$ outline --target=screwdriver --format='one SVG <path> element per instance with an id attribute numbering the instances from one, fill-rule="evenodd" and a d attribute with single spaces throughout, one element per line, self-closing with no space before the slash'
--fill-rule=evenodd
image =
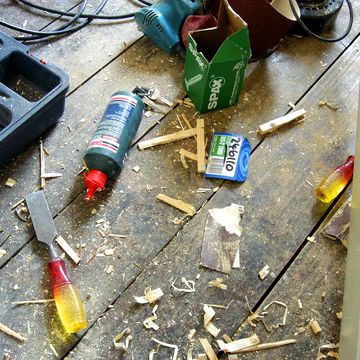
<path id="1" fill-rule="evenodd" d="M 316 189 L 316 194 L 318 199 L 324 203 L 328 203 L 337 197 L 346 186 L 352 178 L 353 174 L 354 164 L 354 156 L 350 155 L 343 164 L 337 167 L 332 173 L 322 180 Z"/>
<path id="2" fill-rule="evenodd" d="M 32 221 L 38 240 L 48 245 L 50 258 L 48 265 L 50 272 L 55 302 L 60 319 L 67 333 L 74 333 L 86 328 L 87 324 L 86 315 L 77 290 L 67 274 L 64 261 L 57 254 L 53 244 L 53 241 L 58 235 L 43 191 L 37 191 L 26 196 L 26 200 Z"/>

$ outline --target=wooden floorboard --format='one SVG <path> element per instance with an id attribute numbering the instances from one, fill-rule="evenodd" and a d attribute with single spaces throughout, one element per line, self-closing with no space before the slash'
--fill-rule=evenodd
<path id="1" fill-rule="evenodd" d="M 117 90 L 132 90 L 136 85 L 155 86 L 170 100 L 183 97 L 182 78 L 183 59 L 165 54 L 140 36 L 133 22 L 90 26 L 77 33 L 49 44 L 31 45 L 32 50 L 66 69 L 71 76 L 72 90 L 67 99 L 65 112 L 59 124 L 44 135 L 43 140 L 50 153 L 47 157 L 47 170 L 63 172 L 64 177 L 47 182 L 46 193 L 59 232 L 75 248 L 77 244 L 85 244 L 80 265 L 74 268 L 67 260 L 70 273 L 81 292 L 92 328 L 85 335 L 67 336 L 62 329 L 53 304 L 14 308 L 10 301 L 33 298 L 43 298 L 51 296 L 44 248 L 35 241 L 32 229 L 22 223 L 10 209 L 11 205 L 39 186 L 38 144 L 34 143 L 29 149 L 0 171 L 0 214 L 0 246 L 8 252 L 0 260 L 1 293 L 0 320 L 26 336 L 29 340 L 22 346 L 4 334 L 0 334 L 0 346 L 19 360 L 25 353 L 29 359 L 54 359 L 50 344 L 54 345 L 61 358 L 73 349 L 68 358 L 108 359 L 120 356 L 112 347 L 112 337 L 130 323 L 134 334 L 133 349 L 136 359 L 146 359 L 152 346 L 151 336 L 180 345 L 183 352 L 188 348 L 186 336 L 190 326 L 197 327 L 201 334 L 201 301 L 227 303 L 229 298 L 235 300 L 228 311 L 219 310 L 217 324 L 231 335 L 247 315 L 244 294 L 255 304 L 274 283 L 273 276 L 262 282 L 256 276 L 263 264 L 268 263 L 275 278 L 315 226 L 326 210 L 314 203 L 313 190 L 304 179 L 316 184 L 328 170 L 342 161 L 353 147 L 356 92 L 359 40 L 341 55 L 359 32 L 358 20 L 350 36 L 341 43 L 323 44 L 308 38 L 287 38 L 270 58 L 249 65 L 239 105 L 231 108 L 205 115 L 207 137 L 211 138 L 211 129 L 238 132 L 248 137 L 253 147 L 259 146 L 251 157 L 249 180 L 242 186 L 205 179 L 196 174 L 195 163 L 186 172 L 181 165 L 177 151 L 182 147 L 195 152 L 196 144 L 192 139 L 140 152 L 134 144 L 121 176 L 89 204 L 84 203 L 84 189 L 82 176 L 77 174 L 82 165 L 82 157 L 111 94 Z M 244 236 L 241 246 L 242 269 L 225 278 L 230 288 L 225 292 L 207 288 L 207 282 L 220 274 L 199 268 L 199 253 L 207 208 L 228 206 L 232 201 L 245 205 Z M 136 139 L 145 139 L 179 130 L 178 116 L 184 112 L 195 125 L 194 110 L 179 106 L 165 116 L 157 114 L 143 120 Z M 309 110 L 305 122 L 289 126 L 264 140 L 256 135 L 257 125 L 287 113 L 289 100 Z M 161 287 L 167 292 L 159 307 L 159 334 L 144 330 L 141 323 L 151 312 L 151 307 L 135 307 L 132 295 L 140 295 L 146 286 Z M 105 218 L 110 223 L 112 232 L 128 235 L 126 239 L 109 239 L 107 246 L 116 250 L 113 257 L 97 258 L 86 264 L 91 254 L 103 241 L 94 221 Z M 159 192 L 190 202 L 198 209 L 211 200 L 191 221 L 174 224 L 173 220 L 183 214 L 154 199 Z M 198 272 L 202 275 L 196 284 L 197 292 L 183 297 L 170 296 L 169 283 L 171 278 L 185 276 L 193 280 Z M 109 1 L 107 12 L 132 11 L 135 7 L 131 2 L 123 0 L 121 6 Z M 325 98 L 341 107 L 337 112 L 318 107 L 318 101 Z M 5 2 L 12 19 L 20 18 L 24 11 L 14 10 L 14 3 Z M 44 19 L 31 14 L 28 24 L 40 28 L 45 25 Z M 198 188 L 213 188 L 221 185 L 219 192 L 195 193 Z M 11 190 L 3 185 L 9 176 L 18 183 Z M 104 270 L 110 263 L 116 269 L 110 276 Z M 342 13 L 338 20 L 341 27 L 346 18 Z M 138 174 L 131 170 L 136 164 L 141 168 Z M 318 342 L 312 341 L 312 352 Z M 93 208 L 97 210 L 96 215 L 90 215 Z M 75 4 L 68 0 L 66 7 Z"/>

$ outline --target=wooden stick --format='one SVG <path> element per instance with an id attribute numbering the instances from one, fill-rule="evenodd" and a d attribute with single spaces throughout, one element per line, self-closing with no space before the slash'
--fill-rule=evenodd
<path id="1" fill-rule="evenodd" d="M 186 124 L 188 128 L 188 129 L 192 129 L 193 128 L 185 114 L 181 114 L 182 119 L 183 119 Z"/>
<path id="2" fill-rule="evenodd" d="M 139 142 L 138 146 L 140 150 L 155 146 L 169 143 L 187 138 L 191 137 L 196 135 L 197 132 L 196 129 L 191 129 L 187 130 L 183 130 L 176 133 L 174 133 L 158 137 L 152 139 Z"/>
<path id="3" fill-rule="evenodd" d="M 80 258 L 70 246 L 62 236 L 58 236 L 55 240 L 58 244 L 73 261 L 76 265 L 80 262 L 81 259 Z"/>
<path id="4" fill-rule="evenodd" d="M 206 338 L 199 338 L 199 340 L 207 355 L 210 360 L 218 360 L 218 356 L 217 358 L 216 354 L 210 344 Z"/>
<path id="5" fill-rule="evenodd" d="M 205 173 L 206 169 L 205 162 L 205 138 L 204 127 L 205 129 L 204 119 L 197 119 L 197 129 L 196 127 L 197 133 L 197 158 L 198 172 L 201 173 Z"/>
<path id="6" fill-rule="evenodd" d="M 174 199 L 169 197 L 164 194 L 159 193 L 157 196 L 157 199 L 170 205 L 192 216 L 193 215 L 194 215 L 196 210 L 195 209 L 193 205 L 186 203 L 181 200 Z"/>
<path id="7" fill-rule="evenodd" d="M 16 332 L 4 325 L 5 324 L 0 323 L 0 330 L 11 336 L 12 336 L 21 341 L 26 341 L 26 340 L 23 336 Z"/>
<path id="8" fill-rule="evenodd" d="M 42 304 L 55 301 L 55 299 L 42 299 L 40 300 L 31 300 L 19 301 L 11 302 L 11 304 L 16 305 L 20 305 L 37 304 Z"/>
<path id="9" fill-rule="evenodd" d="M 43 143 L 41 139 L 40 142 L 40 188 L 43 189 L 45 188 L 45 176 L 44 178 L 45 170 L 45 161 L 43 147 Z"/>
<path id="10" fill-rule="evenodd" d="M 184 149 L 180 149 L 180 155 L 182 155 L 187 158 L 194 161 L 197 161 L 197 154 L 195 154 Z"/>
<path id="11" fill-rule="evenodd" d="M 248 352 L 262 350 L 270 349 L 279 347 L 287 345 L 296 343 L 298 341 L 294 339 L 287 339 L 289 340 L 284 340 L 276 342 L 265 343 L 252 346 L 239 350 L 239 352 Z"/>
<path id="12" fill-rule="evenodd" d="M 258 130 L 261 135 L 263 135 L 274 131 L 280 127 L 302 116 L 306 113 L 306 109 L 301 109 L 296 111 L 288 113 L 287 115 L 278 118 L 263 124 L 259 126 L 259 130 Z"/>

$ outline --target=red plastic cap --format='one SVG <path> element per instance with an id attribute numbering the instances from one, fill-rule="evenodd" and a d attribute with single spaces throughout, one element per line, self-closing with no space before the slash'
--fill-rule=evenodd
<path id="1" fill-rule="evenodd" d="M 104 173 L 98 170 L 90 170 L 85 177 L 85 185 L 87 188 L 87 194 L 85 199 L 86 201 L 90 201 L 96 191 L 100 191 L 104 189 L 107 179 L 107 175 Z"/>

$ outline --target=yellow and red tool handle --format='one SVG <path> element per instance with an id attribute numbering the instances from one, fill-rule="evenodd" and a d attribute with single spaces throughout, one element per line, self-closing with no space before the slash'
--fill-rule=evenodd
<path id="1" fill-rule="evenodd" d="M 68 276 L 66 270 L 64 261 L 61 259 L 50 260 L 48 264 L 50 272 L 55 302 L 62 323 L 67 333 L 75 333 L 87 327 L 86 315 L 77 290 Z"/>

